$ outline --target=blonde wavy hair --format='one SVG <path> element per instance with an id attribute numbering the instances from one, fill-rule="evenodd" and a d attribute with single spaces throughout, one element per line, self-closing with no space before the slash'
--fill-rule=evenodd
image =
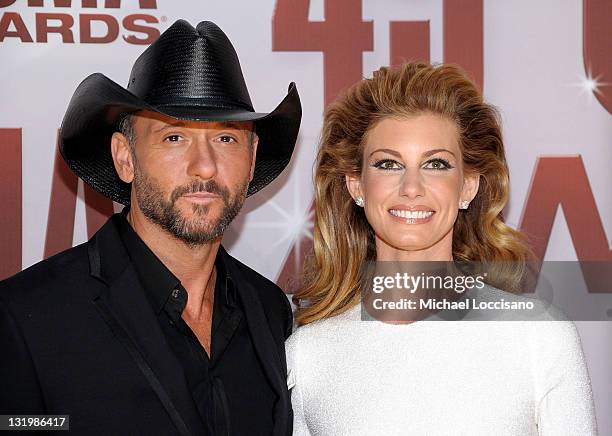
<path id="1" fill-rule="evenodd" d="M 522 277 L 524 262 L 533 256 L 524 236 L 504 223 L 502 211 L 508 200 L 509 176 L 501 133 L 500 118 L 496 109 L 483 101 L 482 95 L 460 67 L 453 65 L 434 66 L 423 63 L 407 63 L 396 69 L 380 68 L 371 79 L 364 79 L 350 88 L 326 109 L 315 169 L 315 202 L 314 249 L 305 262 L 301 290 L 292 297 L 297 307 L 296 320 L 301 325 L 342 313 L 359 302 L 365 262 L 375 259 L 374 233 L 361 208 L 355 206 L 346 186 L 345 174 L 361 174 L 364 139 L 368 131 L 379 121 L 388 117 L 412 116 L 427 113 L 437 114 L 448 118 L 458 125 L 464 170 L 481 175 L 479 189 L 468 210 L 461 210 L 454 225 L 452 255 L 456 261 L 500 262 L 506 265 L 493 284 L 506 290 L 516 289 Z"/>

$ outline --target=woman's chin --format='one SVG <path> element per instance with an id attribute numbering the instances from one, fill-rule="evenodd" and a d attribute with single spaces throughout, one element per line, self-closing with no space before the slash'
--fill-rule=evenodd
<path id="1" fill-rule="evenodd" d="M 387 238 L 381 241 L 387 248 L 383 251 L 395 250 L 400 254 L 404 253 L 407 255 L 412 254 L 417 255 L 421 253 L 423 254 L 430 249 L 431 249 L 434 244 L 429 240 L 419 239 L 409 239 L 405 238 L 399 239 L 391 238 Z"/>

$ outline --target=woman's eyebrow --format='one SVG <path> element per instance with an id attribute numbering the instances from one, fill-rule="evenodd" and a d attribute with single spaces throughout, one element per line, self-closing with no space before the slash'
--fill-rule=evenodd
<path id="1" fill-rule="evenodd" d="M 454 154 L 451 150 L 442 148 L 439 148 L 435 149 L 429 150 L 423 153 L 423 157 L 428 157 L 439 152 L 445 152 L 449 153 L 455 157 L 455 152 Z"/>
<path id="2" fill-rule="evenodd" d="M 449 153 L 455 157 L 455 153 L 448 149 L 442 148 L 438 148 L 426 151 L 421 155 L 425 158 L 430 156 L 439 152 L 445 152 Z M 382 152 L 390 154 L 397 157 L 401 157 L 400 153 L 394 150 L 390 149 L 377 149 L 373 151 L 369 154 L 370 158 L 374 153 L 378 152 Z"/>
<path id="3" fill-rule="evenodd" d="M 379 152 L 384 152 L 395 156 L 399 158 L 401 155 L 400 153 L 394 150 L 390 149 L 377 149 L 373 151 L 372 151 L 369 156 L 370 158 L 374 153 Z"/>

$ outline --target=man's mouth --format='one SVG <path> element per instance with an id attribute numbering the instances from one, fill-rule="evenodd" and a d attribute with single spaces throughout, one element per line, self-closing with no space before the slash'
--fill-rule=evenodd
<path id="1" fill-rule="evenodd" d="M 183 196 L 192 197 L 190 196 L 197 197 L 203 197 L 201 198 L 208 197 L 218 197 L 218 195 L 210 192 L 195 192 L 193 193 L 189 193 L 183 194 Z"/>
<path id="2" fill-rule="evenodd" d="M 193 192 L 195 193 L 190 193 L 184 194 L 180 197 L 182 197 L 190 201 L 199 202 L 204 202 L 219 198 L 219 196 L 220 195 L 209 192 Z"/>

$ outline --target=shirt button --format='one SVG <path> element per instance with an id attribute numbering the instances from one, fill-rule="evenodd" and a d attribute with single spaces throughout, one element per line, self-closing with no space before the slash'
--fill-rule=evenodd
<path id="1" fill-rule="evenodd" d="M 176 299 L 177 298 L 179 297 L 179 291 L 180 293 L 179 289 L 174 289 L 172 292 L 172 297 Z"/>

